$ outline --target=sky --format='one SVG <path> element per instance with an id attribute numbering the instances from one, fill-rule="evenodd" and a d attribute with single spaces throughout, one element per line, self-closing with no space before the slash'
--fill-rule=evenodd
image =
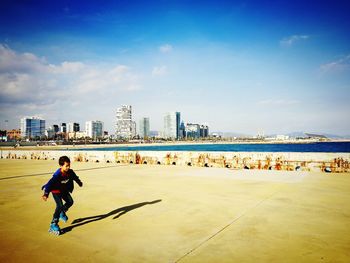
<path id="1" fill-rule="evenodd" d="M 102 120 L 106 130 L 114 134 L 116 109 L 122 105 L 133 105 L 133 117 L 137 124 L 142 117 L 149 117 L 151 130 L 162 130 L 165 112 L 179 111 L 184 122 L 208 124 L 210 131 L 221 131 L 248 134 L 284 134 L 296 131 L 350 135 L 350 2 L 346 0 L 320 1 L 204 1 L 41 1 L 14 1 L 2 0 L 0 4 L 0 129 L 20 128 L 20 118 L 27 116 L 38 116 L 44 118 L 47 126 L 64 122 L 79 122 L 83 130 L 86 120 Z"/>

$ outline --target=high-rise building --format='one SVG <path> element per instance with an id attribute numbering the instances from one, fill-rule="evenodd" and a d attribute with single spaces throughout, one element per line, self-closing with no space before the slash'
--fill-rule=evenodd
<path id="1" fill-rule="evenodd" d="M 190 123 L 187 123 L 186 126 L 185 131 L 186 129 L 186 138 L 204 138 L 209 136 L 209 127 L 206 125 L 202 125 Z"/>
<path id="2" fill-rule="evenodd" d="M 117 108 L 116 115 L 116 121 L 115 132 L 116 138 L 130 139 L 136 136 L 136 124 L 132 119 L 132 106 L 128 105 L 123 105 L 119 108 Z"/>
<path id="3" fill-rule="evenodd" d="M 58 133 L 59 131 L 59 127 L 56 123 L 55 125 L 52 125 L 52 127 L 55 133 Z"/>
<path id="4" fill-rule="evenodd" d="M 49 140 L 54 138 L 56 133 L 54 130 L 53 126 L 48 127 L 45 131 L 45 135 Z"/>
<path id="5" fill-rule="evenodd" d="M 179 139 L 180 135 L 180 112 L 169 112 L 165 114 L 164 119 L 164 138 L 171 139 Z"/>
<path id="6" fill-rule="evenodd" d="M 43 118 L 35 117 L 25 117 L 21 119 L 21 136 L 24 137 L 31 139 L 34 139 L 45 135 L 45 120 L 41 119 Z"/>
<path id="7" fill-rule="evenodd" d="M 73 132 L 74 127 L 73 124 L 74 123 L 68 123 L 67 126 L 67 133 Z"/>
<path id="8" fill-rule="evenodd" d="M 61 131 L 62 133 L 66 133 L 67 132 L 67 128 L 66 123 L 61 123 Z"/>
<path id="9" fill-rule="evenodd" d="M 79 123 L 68 123 L 67 130 L 67 132 L 76 132 L 80 131 L 80 127 Z"/>
<path id="10" fill-rule="evenodd" d="M 200 126 L 199 124 L 187 123 L 186 126 L 185 131 L 186 129 L 186 137 L 189 138 L 199 138 L 200 136 Z"/>
<path id="11" fill-rule="evenodd" d="M 95 120 L 97 121 L 87 121 L 85 124 L 85 130 L 86 136 L 92 138 L 92 139 L 101 138 L 103 135 L 103 122 L 101 121 Z"/>
<path id="12" fill-rule="evenodd" d="M 80 124 L 78 123 L 73 123 L 73 131 L 75 132 L 79 132 L 80 130 Z"/>
<path id="13" fill-rule="evenodd" d="M 139 135 L 141 138 L 145 138 L 150 136 L 150 125 L 149 118 L 147 117 L 145 117 L 141 119 L 139 123 Z"/>
<path id="14" fill-rule="evenodd" d="M 200 125 L 200 137 L 204 138 L 209 137 L 209 127 L 206 125 Z"/>
<path id="15" fill-rule="evenodd" d="M 179 138 L 182 139 L 186 137 L 186 128 L 184 122 L 182 121 L 180 125 L 180 134 Z"/>

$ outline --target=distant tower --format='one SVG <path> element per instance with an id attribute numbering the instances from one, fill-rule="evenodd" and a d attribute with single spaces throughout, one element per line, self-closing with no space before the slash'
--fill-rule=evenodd
<path id="1" fill-rule="evenodd" d="M 179 139 L 180 137 L 180 112 L 169 112 L 165 114 L 164 119 L 164 137 L 170 139 Z"/>
<path id="2" fill-rule="evenodd" d="M 32 138 L 40 137 L 45 135 L 45 120 L 41 119 L 43 118 L 35 117 L 36 116 L 32 117 L 25 117 L 21 119 L 21 136 L 24 137 L 31 139 Z"/>
<path id="3" fill-rule="evenodd" d="M 59 126 L 56 124 L 52 126 L 53 130 L 55 133 L 59 132 Z"/>
<path id="4" fill-rule="evenodd" d="M 208 125 L 202 124 L 204 125 L 200 125 L 200 137 L 204 138 L 209 137 L 209 129 Z"/>
<path id="5" fill-rule="evenodd" d="M 186 130 L 184 122 L 182 121 L 180 125 L 180 134 L 179 138 L 182 139 L 182 138 L 186 138 Z"/>
<path id="6" fill-rule="evenodd" d="M 116 119 L 115 134 L 117 138 L 130 139 L 136 136 L 136 124 L 132 119 L 132 106 L 128 105 L 123 105 L 119 108 L 117 108 L 116 115 Z"/>
<path id="7" fill-rule="evenodd" d="M 189 138 L 193 138 L 195 139 L 200 137 L 200 126 L 199 124 L 187 123 L 186 128 L 186 137 Z"/>
<path id="8" fill-rule="evenodd" d="M 80 124 L 78 123 L 74 123 L 73 126 L 73 131 L 75 132 L 79 132 L 80 130 Z"/>
<path id="9" fill-rule="evenodd" d="M 77 123 L 68 123 L 67 128 L 67 132 L 78 132 L 80 129 L 80 125 Z"/>
<path id="10" fill-rule="evenodd" d="M 101 121 L 95 120 L 97 121 L 87 121 L 85 124 L 85 130 L 86 136 L 92 138 L 92 139 L 101 138 L 103 135 L 103 122 Z"/>
<path id="11" fill-rule="evenodd" d="M 62 133 L 66 133 L 67 132 L 67 128 L 66 123 L 61 123 L 61 131 Z"/>
<path id="12" fill-rule="evenodd" d="M 141 138 L 146 138 L 150 136 L 150 122 L 148 117 L 145 117 L 141 119 L 139 123 L 139 134 Z"/>

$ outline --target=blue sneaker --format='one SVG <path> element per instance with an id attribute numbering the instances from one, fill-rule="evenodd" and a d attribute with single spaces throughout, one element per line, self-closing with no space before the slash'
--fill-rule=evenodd
<path id="1" fill-rule="evenodd" d="M 68 218 L 66 214 L 62 211 L 60 214 L 60 218 L 63 222 L 67 222 L 68 220 Z"/>
<path id="2" fill-rule="evenodd" d="M 56 235 L 60 235 L 61 230 L 57 223 L 52 223 L 51 222 L 50 227 L 48 232 Z"/>

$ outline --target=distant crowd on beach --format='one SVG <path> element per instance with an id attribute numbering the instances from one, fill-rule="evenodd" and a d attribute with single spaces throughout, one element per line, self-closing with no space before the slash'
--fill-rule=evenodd
<path id="1" fill-rule="evenodd" d="M 313 168 L 319 167 L 324 172 L 350 172 L 349 161 L 342 158 L 336 158 L 332 161 L 327 162 L 313 161 L 286 160 L 282 155 L 276 158 L 266 155 L 264 159 L 255 159 L 251 157 L 241 157 L 235 154 L 233 157 L 229 157 L 223 154 L 219 156 L 206 153 L 204 154 L 198 154 L 198 156 L 187 156 L 184 161 L 176 154 L 167 153 L 165 157 L 162 159 L 146 156 L 142 157 L 139 153 L 135 153 L 135 163 L 132 154 L 124 155 L 116 155 L 117 162 L 127 163 L 128 162 L 139 164 L 156 164 L 175 165 L 180 164 L 189 166 L 206 167 L 218 167 L 236 169 L 242 169 L 275 170 L 288 171 L 309 171 Z"/>
<path id="2" fill-rule="evenodd" d="M 166 153 L 162 152 L 143 152 L 142 155 L 138 152 L 133 151 L 125 152 L 121 151 L 117 152 L 78 151 L 69 151 L 65 152 L 73 161 L 80 162 L 97 162 L 144 165 L 176 165 L 202 167 L 213 167 L 234 169 L 259 170 L 299 171 L 319 171 L 331 173 L 339 173 L 350 172 L 350 166 L 349 159 L 341 157 L 334 158 L 326 161 L 315 158 L 308 160 L 298 160 L 287 155 L 279 154 L 266 154 L 262 153 L 258 154 L 245 155 L 230 153 L 221 153 L 181 152 L 176 153 L 170 152 Z M 1 154 L 1 158 L 16 159 L 48 160 L 57 159 L 57 156 L 63 152 L 57 151 L 7 151 L 7 153 Z"/>
<path id="3" fill-rule="evenodd" d="M 326 163 L 327 162 L 322 162 L 321 169 L 321 171 L 326 172 L 349 172 L 350 170 L 350 162 L 347 160 L 342 159 L 344 158 L 334 158 L 333 161 Z"/>

